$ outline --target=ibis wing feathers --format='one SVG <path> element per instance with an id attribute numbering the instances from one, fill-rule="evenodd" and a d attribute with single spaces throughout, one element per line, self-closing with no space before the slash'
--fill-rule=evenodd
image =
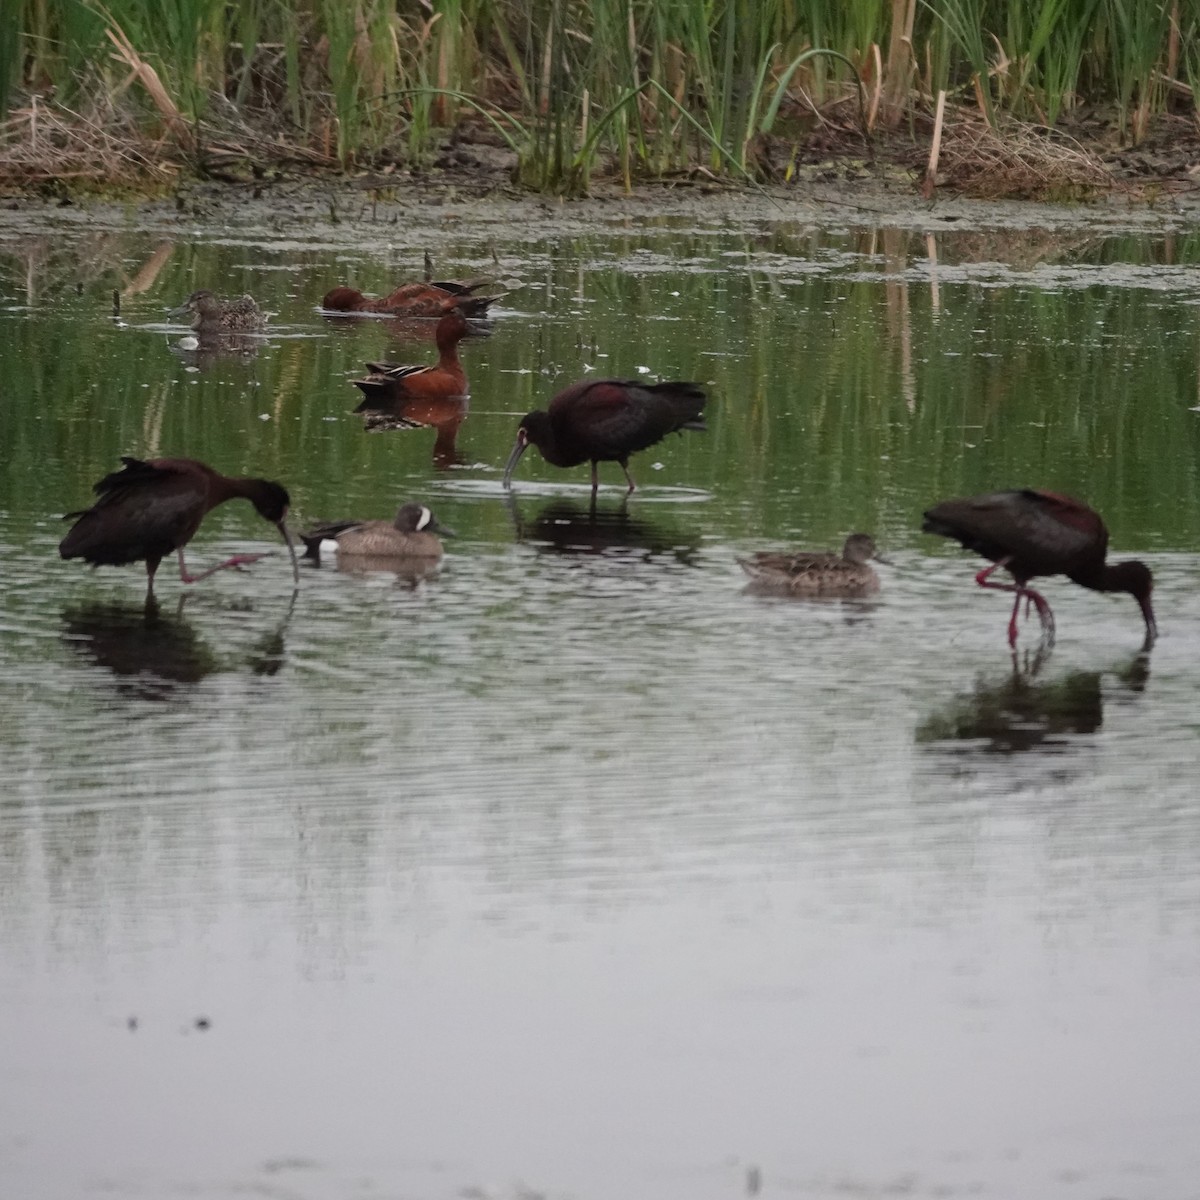
<path id="1" fill-rule="evenodd" d="M 549 406 L 550 417 L 558 427 L 560 440 L 568 442 L 586 436 L 589 457 L 596 459 L 614 458 L 619 460 L 655 444 L 668 434 L 683 429 L 703 429 L 702 412 L 706 397 L 702 389 L 693 384 L 677 383 L 642 385 L 636 381 L 598 380 L 576 385 L 554 397 Z"/>
<path id="2" fill-rule="evenodd" d="M 126 458 L 124 468 L 105 477 L 95 486 L 100 498 L 80 516 L 59 546 L 63 558 L 81 557 L 97 565 L 119 565 L 149 558 L 160 559 L 188 541 L 198 527 L 207 507 L 208 493 L 203 476 L 172 466 L 169 459 L 150 462 Z"/>
<path id="3" fill-rule="evenodd" d="M 958 540 L 964 547 L 994 561 L 1009 559 L 1018 569 L 1013 574 L 1034 575 L 1068 573 L 1097 559 L 1103 560 L 1107 547 L 1107 531 L 1096 512 L 1065 496 L 1024 489 L 945 501 L 925 512 L 924 529 Z"/>

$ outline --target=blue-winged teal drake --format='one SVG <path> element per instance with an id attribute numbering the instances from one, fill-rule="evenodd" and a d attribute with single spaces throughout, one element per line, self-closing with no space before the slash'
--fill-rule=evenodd
<path id="1" fill-rule="evenodd" d="M 250 295 L 244 295 L 239 298 L 225 299 L 215 296 L 210 290 L 202 289 L 193 292 L 181 306 L 170 311 L 170 316 L 181 316 L 191 313 L 191 327 L 201 334 L 260 332 L 266 327 L 267 317 Z"/>
<path id="2" fill-rule="evenodd" d="M 439 525 L 429 507 L 411 502 L 400 507 L 392 523 L 385 520 L 325 522 L 299 535 L 306 546 L 306 556 L 319 560 L 322 552 L 334 553 L 339 557 L 405 559 L 423 559 L 435 564 L 443 555 L 443 547 L 437 533 L 450 534 L 449 530 Z"/>
<path id="3" fill-rule="evenodd" d="M 880 581 L 869 561 L 877 556 L 874 539 L 866 533 L 854 533 L 847 538 L 841 554 L 826 552 L 760 552 L 748 558 L 739 558 L 738 562 L 758 587 L 799 596 L 833 596 L 853 597 L 871 594 L 879 590 Z"/>
<path id="4" fill-rule="evenodd" d="M 241 554 L 195 575 L 188 573 L 182 549 L 194 537 L 208 511 L 236 497 L 251 501 L 259 515 L 277 526 L 291 554 L 294 576 L 298 580 L 296 558 L 285 520 L 290 501 L 287 491 L 278 483 L 263 479 L 225 477 L 200 461 L 182 458 L 143 460 L 122 456 L 123 467 L 93 485 L 99 499 L 86 511 L 66 514 L 77 521 L 58 547 L 64 559 L 81 558 L 95 566 L 145 562 L 148 576 L 148 596 L 152 596 L 154 577 L 162 558 L 177 551 L 181 581 L 190 585 L 224 568 L 237 568 L 262 558 L 262 554 Z"/>
<path id="5" fill-rule="evenodd" d="M 923 531 L 958 540 L 963 547 L 989 559 L 994 564 L 976 574 L 977 585 L 1016 593 L 1008 630 L 1009 645 L 1016 644 L 1018 607 L 1023 598 L 1036 607 L 1045 634 L 1052 637 L 1055 624 L 1049 604 L 1040 593 L 1026 586 L 1032 577 L 1062 574 L 1083 587 L 1104 592 L 1129 592 L 1138 602 L 1145 622 L 1147 646 L 1158 635 L 1151 601 L 1152 573 L 1144 563 L 1133 559 L 1106 566 L 1108 532 L 1100 515 L 1080 500 L 1046 491 L 1027 489 L 945 500 L 923 513 Z M 1015 583 L 1005 584 L 988 579 L 999 566 L 1007 569 Z"/>
<path id="6" fill-rule="evenodd" d="M 602 379 L 575 383 L 552 398 L 547 410 L 530 412 L 521 419 L 515 444 L 505 467 L 503 482 L 508 489 L 516 464 L 530 444 L 535 445 L 549 464 L 566 469 L 590 460 L 592 492 L 598 489 L 598 464 L 602 461 L 617 461 L 622 467 L 631 493 L 636 487 L 627 467 L 630 455 L 660 442 L 668 433 L 705 429 L 703 411 L 707 397 L 701 386 L 690 382 L 644 384 L 637 381 Z"/>

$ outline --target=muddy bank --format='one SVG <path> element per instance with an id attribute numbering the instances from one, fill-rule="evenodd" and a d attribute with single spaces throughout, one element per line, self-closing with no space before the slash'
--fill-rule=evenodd
<path id="1" fill-rule="evenodd" d="M 592 197 L 576 200 L 551 199 L 498 187 L 478 195 L 453 176 L 420 180 L 362 179 L 286 182 L 269 188 L 212 183 L 184 185 L 169 199 L 119 203 L 87 199 L 63 203 L 28 197 L 9 198 L 0 205 L 0 239 L 63 230 L 95 231 L 129 229 L 175 237 L 203 228 L 210 236 L 215 226 L 237 241 L 362 246 L 371 241 L 392 249 L 433 247 L 444 237 L 476 236 L 485 242 L 527 243 L 660 222 L 753 229 L 796 223 L 826 226 L 887 226 L 917 231 L 1086 230 L 1095 235 L 1182 230 L 1200 221 L 1200 196 L 1190 190 L 1146 198 L 1114 193 L 1088 203 L 1051 204 L 1028 201 L 984 201 L 939 194 L 930 202 L 919 198 L 909 177 L 863 170 L 857 178 L 807 178 L 784 188 L 731 188 L 710 184 L 642 185 L 629 195 L 614 186 L 598 185 Z"/>

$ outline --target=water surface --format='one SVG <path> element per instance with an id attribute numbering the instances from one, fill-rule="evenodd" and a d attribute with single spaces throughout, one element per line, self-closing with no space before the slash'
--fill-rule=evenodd
<path id="1" fill-rule="evenodd" d="M 119 231 L 0 239 L 0 784 L 0 1178 L 11 1196 L 580 1197 L 870 1196 L 1194 1198 L 1200 1173 L 1200 905 L 1196 663 L 1200 651 L 1197 342 L 1200 242 L 1068 232 L 929 234 L 869 227 L 662 225 L 496 242 L 441 233 L 439 274 L 495 274 L 512 285 L 490 335 L 464 346 L 472 400 L 458 428 L 364 433 L 351 381 L 367 360 L 431 361 L 422 331 L 373 320 L 329 324 L 314 305 L 338 281 L 378 291 L 420 271 L 419 249 L 353 249 L 315 233 L 245 237 L 193 222 L 169 238 Z M 295 519 L 385 515 L 416 497 L 458 532 L 440 574 L 421 583 L 306 566 L 296 595 L 283 554 L 185 590 L 163 564 L 157 612 L 145 612 L 140 568 L 96 571 L 57 559 L 60 520 L 123 455 L 183 454 L 288 484 Z M 1009 656 L 1006 598 L 973 588 L 974 559 L 918 531 L 922 507 L 946 495 L 1028 483 L 1083 495 L 1106 515 L 1115 548 L 1153 566 L 1162 639 L 1145 655 L 1135 603 L 1048 581 L 1059 641 L 1040 653 L 1032 625 Z M 499 483 L 519 415 L 586 374 L 705 380 L 712 394 L 708 433 L 673 438 L 632 461 L 640 491 L 626 501 L 613 464 L 592 511 L 584 468 L 560 473 L 527 453 L 510 497 Z M 772 546 L 834 547 L 853 529 L 874 531 L 892 561 L 870 603 L 797 603 L 747 594 L 735 555 Z M 163 312 L 197 286 L 255 294 L 275 315 L 265 339 L 218 354 L 185 351 Z M 247 504 L 213 512 L 187 553 L 193 566 L 277 545 Z"/>

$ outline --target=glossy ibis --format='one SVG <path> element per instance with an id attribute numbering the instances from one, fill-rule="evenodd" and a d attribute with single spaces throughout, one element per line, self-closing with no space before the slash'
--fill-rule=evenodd
<path id="1" fill-rule="evenodd" d="M 182 305 L 170 311 L 169 316 L 191 315 L 191 328 L 202 335 L 210 334 L 259 332 L 266 328 L 267 317 L 250 295 L 232 299 L 221 299 L 208 290 L 197 290 L 192 293 Z"/>
<path id="2" fill-rule="evenodd" d="M 501 297 L 495 295 L 479 296 L 474 294 L 488 280 L 479 280 L 461 284 L 448 281 L 433 283 L 413 283 L 401 285 L 384 297 L 368 297 L 359 291 L 345 286 L 339 286 L 326 293 L 321 302 L 321 308 L 330 312 L 353 313 L 379 313 L 417 317 L 439 317 L 456 308 L 469 317 L 480 318 L 488 316 L 488 308 Z"/>
<path id="3" fill-rule="evenodd" d="M 209 510 L 237 497 L 251 501 L 259 515 L 277 526 L 292 558 L 294 580 L 299 578 L 295 552 L 285 522 L 289 501 L 288 493 L 280 484 L 263 479 L 225 477 L 203 463 L 186 458 L 142 460 L 122 456 L 123 468 L 106 476 L 93 487 L 99 498 L 90 509 L 66 515 L 76 522 L 58 547 L 64 559 L 81 558 L 95 566 L 146 562 L 149 599 L 153 594 L 154 576 L 163 557 L 177 551 L 181 581 L 192 584 L 224 568 L 237 568 L 260 559 L 262 554 L 241 554 L 195 575 L 188 573 L 182 548 L 193 538 Z"/>
<path id="4" fill-rule="evenodd" d="M 1023 598 L 1037 609 L 1045 636 L 1053 638 L 1054 617 L 1044 596 L 1026 585 L 1034 577 L 1062 574 L 1083 587 L 1104 592 L 1129 592 L 1138 602 L 1145 622 L 1147 646 L 1156 638 L 1157 628 L 1151 602 L 1152 575 L 1146 564 L 1133 559 L 1106 566 L 1108 532 L 1099 514 L 1077 499 L 1041 490 L 1023 489 L 943 501 L 924 513 L 923 530 L 960 541 L 962 546 L 992 561 L 993 565 L 976 574 L 977 585 L 1016 593 L 1008 630 L 1009 645 L 1016 643 L 1018 609 Z M 999 567 L 1005 567 L 1016 582 L 1007 585 L 988 578 Z"/>
<path id="5" fill-rule="evenodd" d="M 439 561 L 444 553 L 438 533 L 451 534 L 439 524 L 429 508 L 418 503 L 405 503 L 398 511 L 393 521 L 379 520 L 325 522 L 299 535 L 306 546 L 306 556 L 319 561 L 322 550 L 344 556 L 390 558 L 418 558 Z"/>
<path id="6" fill-rule="evenodd" d="M 829 552 L 762 552 L 737 560 L 756 587 L 804 596 L 835 596 L 852 597 L 870 594 L 879 590 L 879 577 L 869 562 L 878 558 L 874 539 L 866 533 L 855 533 L 846 538 L 841 555 Z"/>
<path id="7" fill-rule="evenodd" d="M 367 363 L 368 378 L 352 381 L 364 393 L 364 399 L 354 412 L 393 411 L 402 401 L 413 398 L 435 400 L 468 396 L 468 381 L 457 354 L 457 345 L 470 329 L 461 312 L 456 309 L 439 319 L 435 331 L 439 357 L 437 364 L 430 366 L 399 366 L 383 363 Z"/>
<path id="8" fill-rule="evenodd" d="M 628 470 L 629 455 L 660 442 L 668 433 L 706 429 L 703 416 L 707 395 L 699 385 L 689 382 L 667 382 L 655 384 L 603 379 L 577 382 L 552 398 L 546 411 L 531 411 L 520 420 L 516 441 L 505 468 L 503 485 L 510 488 L 513 471 L 529 444 L 537 446 L 546 462 L 565 469 L 590 460 L 593 494 L 598 489 L 598 462 L 615 461 L 621 465 L 632 493 L 636 486 Z"/>

